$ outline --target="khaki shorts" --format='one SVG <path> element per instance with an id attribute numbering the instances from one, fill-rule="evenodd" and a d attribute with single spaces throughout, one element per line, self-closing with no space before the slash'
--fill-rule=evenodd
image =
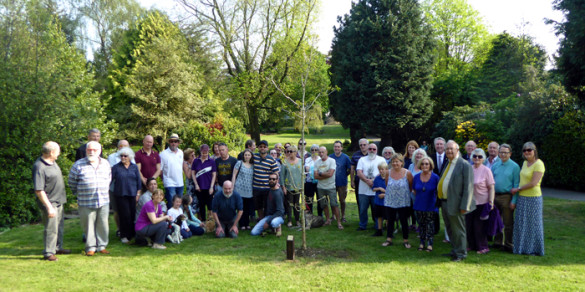
<path id="1" fill-rule="evenodd" d="M 320 208 L 326 208 L 328 204 L 329 203 L 331 207 L 337 207 L 339 206 L 337 198 L 336 189 L 319 189 L 318 187 L 317 192 L 317 196 Z"/>

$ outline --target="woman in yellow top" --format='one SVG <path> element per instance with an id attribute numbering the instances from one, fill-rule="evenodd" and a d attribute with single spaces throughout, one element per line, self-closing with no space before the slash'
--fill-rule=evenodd
<path id="1" fill-rule="evenodd" d="M 513 188 L 511 192 L 517 197 L 517 201 L 513 199 L 511 205 L 512 210 L 517 207 L 514 220 L 513 241 L 514 245 L 513 250 L 514 254 L 523 254 L 544 256 L 544 237 L 542 211 L 543 202 L 540 184 L 545 171 L 544 163 L 538 157 L 538 153 L 534 142 L 526 142 L 523 147 L 523 158 L 525 159 L 520 174 L 520 182 L 518 188 Z"/>

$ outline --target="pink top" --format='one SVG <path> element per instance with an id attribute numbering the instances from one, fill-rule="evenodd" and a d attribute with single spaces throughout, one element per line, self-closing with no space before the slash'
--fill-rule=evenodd
<path id="1" fill-rule="evenodd" d="M 137 220 L 136 221 L 135 226 L 135 230 L 138 231 L 151 224 L 152 223 L 149 218 L 147 214 L 148 213 L 155 213 L 154 204 L 152 200 L 146 203 L 142 208 Z M 163 212 L 160 206 L 155 214 L 157 218 L 161 216 Z"/>
<path id="2" fill-rule="evenodd" d="M 477 169 L 473 166 L 472 166 L 474 174 L 474 198 L 477 205 L 480 205 L 488 203 L 489 197 L 489 190 L 488 186 L 496 184 L 494 179 L 493 175 L 490 169 L 484 165 L 480 165 Z"/>

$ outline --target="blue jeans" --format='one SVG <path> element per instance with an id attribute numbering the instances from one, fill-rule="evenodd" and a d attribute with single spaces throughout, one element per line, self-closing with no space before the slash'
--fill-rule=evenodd
<path id="1" fill-rule="evenodd" d="M 374 201 L 374 197 L 376 196 L 368 196 L 363 194 L 359 194 L 359 226 L 362 230 L 367 228 L 368 216 L 368 208 L 370 208 L 373 215 Z M 374 223 L 374 229 L 378 229 L 377 225 L 377 221 L 376 218 L 371 217 Z"/>
<path id="2" fill-rule="evenodd" d="M 178 195 L 180 197 L 184 196 L 183 195 L 183 191 L 184 187 L 182 186 L 180 187 L 165 187 L 165 198 L 167 202 L 167 208 L 171 208 L 173 204 L 172 202 L 172 198 L 176 195 Z"/>
<path id="3" fill-rule="evenodd" d="M 254 227 L 251 232 L 251 235 L 256 236 L 261 234 L 264 230 L 263 226 L 267 221 L 271 220 L 270 224 L 272 228 L 277 228 L 284 223 L 284 221 L 283 217 L 279 216 L 272 219 L 274 217 L 270 216 L 266 216 L 257 223 Z"/>

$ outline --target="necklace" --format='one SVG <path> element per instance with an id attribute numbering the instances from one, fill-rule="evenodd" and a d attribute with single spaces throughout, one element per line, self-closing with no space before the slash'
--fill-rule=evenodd
<path id="1" fill-rule="evenodd" d="M 423 183 L 423 175 L 426 175 L 423 173 L 421 173 L 420 177 L 421 181 L 423 184 L 422 191 L 425 192 L 426 190 L 426 185 L 430 179 L 430 175 L 429 178 L 425 181 Z"/>

